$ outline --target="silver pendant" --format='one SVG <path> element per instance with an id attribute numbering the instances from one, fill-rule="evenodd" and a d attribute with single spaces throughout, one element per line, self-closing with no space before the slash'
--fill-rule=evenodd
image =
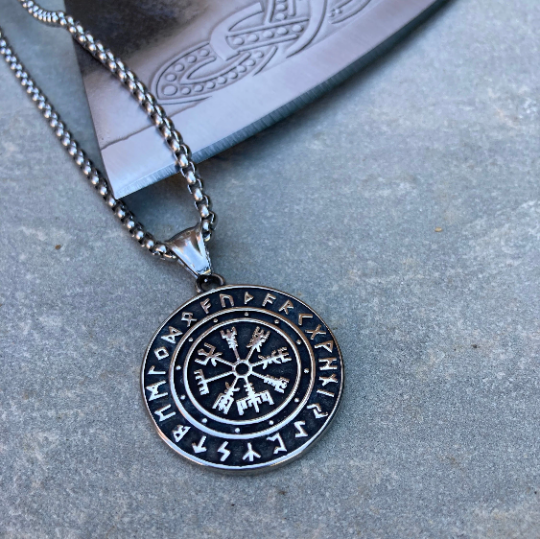
<path id="1" fill-rule="evenodd" d="M 161 437 L 174 451 L 193 462 L 216 469 L 238 473 L 263 470 L 281 465 L 299 457 L 323 434 L 335 415 L 343 389 L 343 364 L 339 347 L 330 329 L 314 311 L 303 302 L 283 292 L 259 286 L 236 285 L 219 287 L 191 299 L 169 317 L 154 336 L 145 354 L 141 376 L 142 390 L 148 411 Z"/>

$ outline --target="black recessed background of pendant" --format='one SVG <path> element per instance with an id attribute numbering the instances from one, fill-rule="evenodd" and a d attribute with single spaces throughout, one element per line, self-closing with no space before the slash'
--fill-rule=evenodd
<path id="1" fill-rule="evenodd" d="M 300 372 L 296 373 L 296 361 L 285 364 L 286 371 L 290 376 L 293 372 L 301 378 L 294 397 L 283 409 L 267 421 L 241 425 L 232 425 L 217 421 L 203 413 L 190 401 L 185 390 L 183 376 L 187 355 L 193 343 L 186 340 L 186 344 L 176 351 L 175 366 L 182 367 L 174 370 L 174 386 L 178 396 L 184 395 L 187 397 L 180 402 L 188 414 L 208 428 L 224 434 L 239 435 L 253 435 L 273 427 L 269 421 L 273 421 L 274 425 L 278 425 L 294 412 L 304 398 L 309 388 L 312 367 L 310 353 L 303 344 L 295 344 L 299 354 L 301 365 Z M 196 342 L 198 337 L 210 329 L 216 324 L 215 320 L 222 322 L 229 320 L 236 320 L 241 317 L 261 320 L 270 325 L 275 325 L 276 315 L 271 312 L 266 313 L 254 311 L 257 306 L 246 305 L 232 312 L 216 313 L 204 323 L 199 325 L 190 336 Z M 300 337 L 299 333 L 285 322 L 281 322 L 278 327 L 295 343 Z M 249 322 L 240 334 L 241 339 L 250 338 L 254 324 Z M 189 364 L 190 378 L 190 388 L 196 389 L 195 381 L 192 373 L 195 369 Z M 266 343 L 287 342 L 280 337 Z M 212 408 L 215 398 L 209 406 L 211 412 L 216 416 L 221 417 Z M 255 418 L 264 414 L 256 414 L 250 409 L 251 414 L 247 418 Z M 272 365 L 276 370 L 271 373 L 277 377 L 277 365 Z M 281 403 L 290 394 L 286 391 Z M 291 387 L 295 383 L 291 375 Z M 268 407 L 262 408 L 267 414 Z M 245 317 L 245 312 L 249 313 L 249 317 Z M 257 368 L 261 372 L 265 372 L 261 368 Z M 266 386 L 263 382 L 259 387 Z M 267 327 L 261 325 L 262 330 Z M 277 335 L 273 331 L 270 335 Z M 201 398 L 195 393 L 197 399 Z M 266 348 L 262 347 L 266 354 Z M 235 419 L 240 418 L 236 414 Z M 308 370 L 307 374 L 303 370 Z M 207 399 L 209 404 L 211 399 Z M 197 350 L 201 347 L 197 346 Z"/>

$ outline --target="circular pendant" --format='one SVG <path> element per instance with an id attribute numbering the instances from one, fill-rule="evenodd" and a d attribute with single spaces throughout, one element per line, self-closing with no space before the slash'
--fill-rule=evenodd
<path id="1" fill-rule="evenodd" d="M 154 336 L 146 352 L 141 373 L 142 389 L 147 408 L 162 439 L 175 451 L 193 462 L 226 471 L 255 471 L 283 464 L 300 456 L 320 437 L 334 417 L 343 390 L 343 365 L 339 347 L 331 331 L 316 313 L 300 300 L 277 290 L 256 286 L 224 286 L 195 297 L 173 313 Z"/>

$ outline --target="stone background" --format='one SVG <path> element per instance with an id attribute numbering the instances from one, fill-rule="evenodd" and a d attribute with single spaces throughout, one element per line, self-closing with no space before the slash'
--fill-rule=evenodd
<path id="1" fill-rule="evenodd" d="M 278 287 L 306 300 L 329 322 L 342 346 L 348 377 L 342 409 L 328 435 L 305 458 L 270 474 L 238 478 L 207 473 L 182 461 L 158 439 L 139 396 L 139 371 L 143 350 L 161 320 L 193 294 L 193 283 L 181 269 L 152 259 L 127 237 L 75 168 L 4 64 L 0 65 L 0 368 L 0 538 L 79 538 L 316 539 L 343 538 L 540 538 L 540 350 L 539 51 L 540 4 L 535 0 L 454 0 L 389 54 L 315 104 L 201 166 L 221 221 L 212 252 L 216 269 L 232 283 L 243 282 Z M 97 151 L 69 35 L 31 21 L 14 0 L 0 0 L 1 23 L 15 48 L 90 154 Z M 195 215 L 180 180 L 171 179 L 128 198 L 140 218 L 162 238 L 191 223 Z"/>

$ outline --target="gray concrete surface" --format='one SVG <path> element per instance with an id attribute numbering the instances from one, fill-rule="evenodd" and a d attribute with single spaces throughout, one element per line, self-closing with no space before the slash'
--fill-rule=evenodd
<path id="1" fill-rule="evenodd" d="M 216 268 L 231 282 L 261 283 L 286 290 L 307 300 L 333 326 L 346 360 L 348 383 L 340 414 L 327 436 L 304 459 L 267 475 L 237 478 L 211 474 L 187 464 L 168 449 L 155 434 L 139 397 L 138 375 L 143 350 L 159 322 L 192 294 L 192 282 L 181 270 L 150 258 L 131 242 L 83 180 L 4 65 L 0 66 L 0 366 L 0 538 L 77 538 L 318 539 L 343 538 L 540 538 L 540 345 L 539 56 L 540 5 L 537 1 L 455 0 L 393 52 L 310 107 L 201 166 L 221 222 L 212 250 Z M 13 0 L 0 0 L 1 22 L 17 50 L 86 146 L 95 152 L 88 113 L 68 36 L 28 20 Z M 164 237 L 192 221 L 194 215 L 182 186 L 172 179 L 128 199 L 148 226 Z"/>

